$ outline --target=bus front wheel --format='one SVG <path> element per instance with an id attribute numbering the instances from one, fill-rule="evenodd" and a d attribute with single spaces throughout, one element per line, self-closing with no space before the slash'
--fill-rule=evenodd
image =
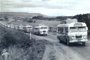
<path id="1" fill-rule="evenodd" d="M 61 43 L 61 39 L 60 36 L 57 36 L 57 39 L 59 39 L 59 43 Z"/>
<path id="2" fill-rule="evenodd" d="M 70 43 L 67 39 L 66 44 L 67 45 L 68 45 L 69 47 Z"/>

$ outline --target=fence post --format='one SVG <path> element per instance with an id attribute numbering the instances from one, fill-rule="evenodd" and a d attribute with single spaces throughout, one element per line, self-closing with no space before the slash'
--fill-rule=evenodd
<path id="1" fill-rule="evenodd" d="M 30 33 L 30 41 L 31 39 L 31 31 Z"/>

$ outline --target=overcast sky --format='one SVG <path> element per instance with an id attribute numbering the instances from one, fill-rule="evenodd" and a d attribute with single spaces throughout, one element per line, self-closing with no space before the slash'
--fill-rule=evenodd
<path id="1" fill-rule="evenodd" d="M 3 12 L 23 12 L 36 13 L 40 13 L 51 16 L 70 16 L 78 14 L 89 13 L 90 13 L 90 0 L 0 0 L 0 11 Z"/>

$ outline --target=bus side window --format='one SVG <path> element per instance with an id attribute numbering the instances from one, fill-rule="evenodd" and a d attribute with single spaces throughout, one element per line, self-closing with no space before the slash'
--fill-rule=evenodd
<path id="1" fill-rule="evenodd" d="M 38 30 L 38 28 L 33 28 L 36 30 Z"/>

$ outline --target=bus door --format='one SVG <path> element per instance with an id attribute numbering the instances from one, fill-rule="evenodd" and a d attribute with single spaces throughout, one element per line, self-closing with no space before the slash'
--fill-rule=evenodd
<path id="1" fill-rule="evenodd" d="M 58 37 L 59 39 L 64 41 L 65 39 L 65 33 L 66 35 L 65 31 L 65 27 L 58 27 Z"/>

